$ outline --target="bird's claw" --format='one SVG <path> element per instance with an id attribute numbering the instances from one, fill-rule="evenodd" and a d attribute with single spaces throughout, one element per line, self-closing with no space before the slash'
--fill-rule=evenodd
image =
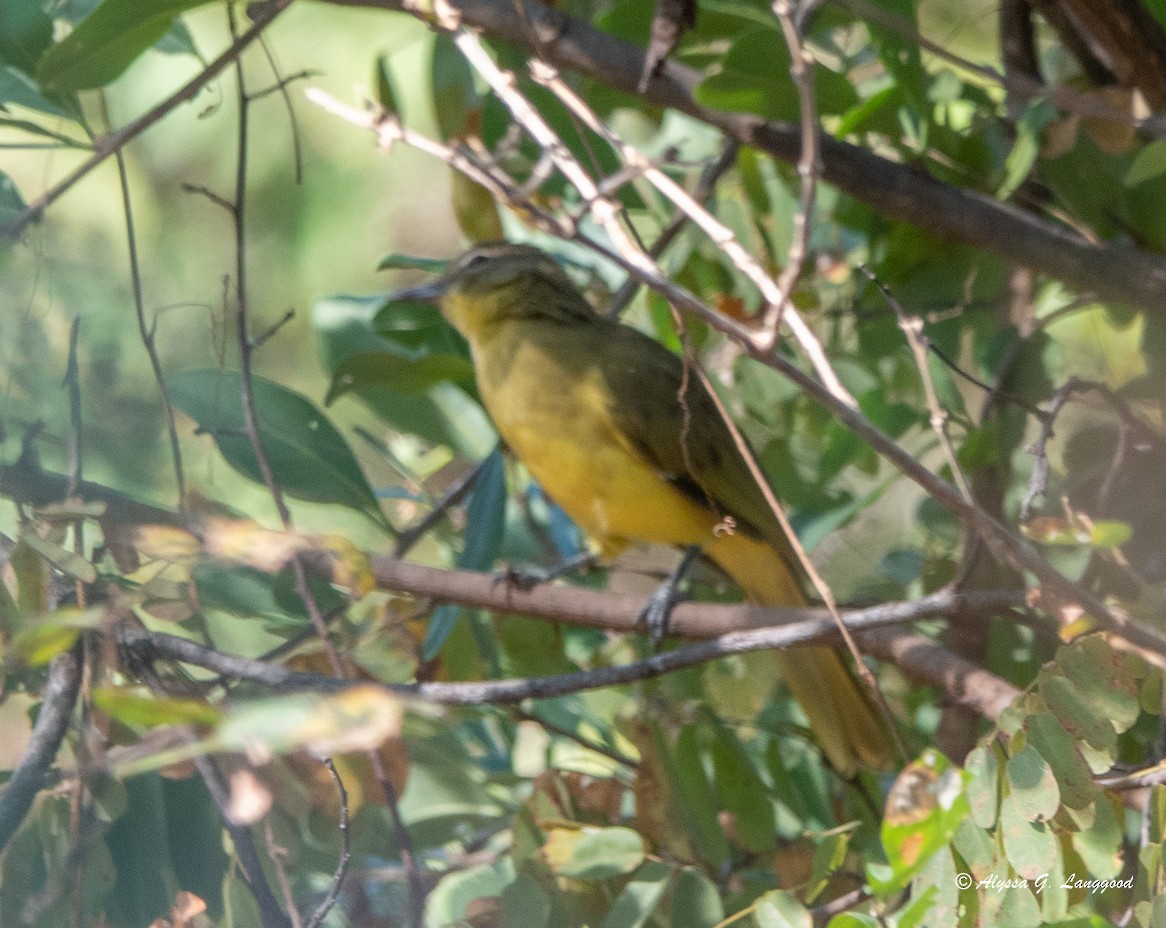
<path id="1" fill-rule="evenodd" d="M 524 591 L 528 591 L 541 584 L 548 582 L 553 578 L 550 571 L 531 566 L 508 565 L 492 571 L 492 578 L 495 583 L 504 583 Z"/>
<path id="2" fill-rule="evenodd" d="M 576 571 L 589 569 L 595 562 L 595 556 L 589 552 L 584 552 L 572 556 L 549 568 L 543 568 L 531 565 L 508 565 L 492 572 L 494 582 L 504 582 L 523 590 L 528 591 L 538 585 L 548 583 Z"/>
<path id="3" fill-rule="evenodd" d="M 636 622 L 637 626 L 644 628 L 654 646 L 658 645 L 668 632 L 672 612 L 679 603 L 689 599 L 688 594 L 680 590 L 679 584 L 669 579 L 652 593 L 638 615 Z"/>

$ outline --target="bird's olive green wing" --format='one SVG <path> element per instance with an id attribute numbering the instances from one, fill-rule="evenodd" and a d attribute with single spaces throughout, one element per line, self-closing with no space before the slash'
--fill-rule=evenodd
<path id="1" fill-rule="evenodd" d="M 801 572 L 790 544 L 713 402 L 694 371 L 686 379 L 681 359 L 658 343 L 626 325 L 603 325 L 603 342 L 593 357 L 611 391 L 614 425 L 652 466 L 683 493 L 722 516 L 731 516 L 743 530 L 769 541 L 799 576 Z M 683 385 L 685 401 L 679 400 Z"/>

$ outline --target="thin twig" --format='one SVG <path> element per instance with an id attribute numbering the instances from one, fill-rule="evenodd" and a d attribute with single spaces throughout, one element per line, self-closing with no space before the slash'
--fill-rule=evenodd
<path id="1" fill-rule="evenodd" d="M 63 179 L 31 203 L 17 216 L 0 224 L 0 237 L 18 235 L 30 223 L 40 218 L 48 207 L 109 157 L 120 151 L 129 142 L 157 123 L 182 103 L 192 100 L 248 47 L 293 0 L 266 0 L 266 2 L 252 4 L 255 14 L 252 26 L 240 36 L 218 57 L 181 88 L 143 115 L 116 132 L 95 140 L 94 154 Z"/>
<path id="2" fill-rule="evenodd" d="M 923 387 L 925 401 L 929 411 L 930 423 L 952 475 L 952 479 L 967 503 L 974 506 L 975 499 L 959 464 L 948 430 L 948 414 L 941 405 L 931 371 L 928 350 L 930 342 L 923 332 L 923 319 L 909 315 L 883 282 L 865 265 L 860 264 L 859 268 L 876 287 L 895 314 L 899 328 L 903 333 L 911 350 Z"/>
<path id="3" fill-rule="evenodd" d="M 400 533 L 392 555 L 397 558 L 403 558 L 444 516 L 450 508 L 456 505 L 471 491 L 488 459 L 488 455 L 454 481 L 445 492 L 433 505 L 427 513 Z"/>
<path id="4" fill-rule="evenodd" d="M 296 113 L 288 87 L 293 81 L 308 79 L 320 73 L 310 70 L 303 70 L 285 78 L 280 76 L 279 69 L 272 51 L 265 39 L 261 37 L 259 45 L 276 80 L 274 85 L 251 93 L 251 100 L 256 101 L 275 91 L 280 94 L 287 114 L 292 139 L 294 175 L 296 184 L 301 185 L 303 178 L 303 158 L 302 145 Z"/>
<path id="5" fill-rule="evenodd" d="M 527 721 L 539 726 L 548 732 L 573 742 L 586 750 L 602 755 L 619 764 L 633 769 L 638 766 L 638 762 L 634 759 L 612 747 L 592 741 L 576 732 L 555 724 L 533 712 L 515 708 L 511 713 L 513 717 L 521 721 Z"/>
<path id="6" fill-rule="evenodd" d="M 274 832 L 271 823 L 270 817 L 266 817 L 263 822 L 264 830 L 264 836 L 268 856 L 272 863 L 272 868 L 284 901 L 284 905 L 292 928 L 303 928 L 293 895 L 285 864 L 287 850 L 276 843 Z"/>
<path id="7" fill-rule="evenodd" d="M 303 928 L 318 928 L 336 902 L 347 871 L 351 855 L 349 823 L 348 793 L 331 758 L 324 758 L 323 762 L 337 788 L 339 800 L 339 815 L 338 826 L 341 848 L 337 866 L 328 892 Z"/>
<path id="8" fill-rule="evenodd" d="M 234 822 L 230 813 L 230 798 L 229 787 L 218 766 L 212 758 L 197 752 L 192 760 L 220 814 L 225 828 L 230 836 L 247 885 L 259 908 L 263 928 L 291 928 L 292 923 L 289 917 L 281 908 L 266 880 L 261 860 L 249 827 Z M 186 738 L 187 744 L 195 744 L 196 738 L 192 732 L 187 732 Z"/>
<path id="9" fill-rule="evenodd" d="M 740 146 L 731 140 L 724 145 L 720 154 L 705 166 L 692 191 L 693 199 L 702 204 L 710 197 L 718 181 L 736 162 Z M 653 260 L 658 260 L 689 223 L 690 217 L 679 209 L 647 252 Z M 635 296 L 642 284 L 630 275 L 612 297 L 607 314 L 610 318 L 619 316 Z"/>
<path id="10" fill-rule="evenodd" d="M 840 632 L 833 618 L 825 617 L 785 625 L 736 631 L 627 664 L 541 678 L 457 683 L 382 684 L 338 679 L 215 651 L 186 639 L 127 626 L 119 629 L 121 647 L 133 651 L 144 663 L 161 657 L 176 660 L 280 691 L 337 692 L 360 686 L 375 686 L 399 697 L 444 705 L 513 704 L 526 700 L 564 696 L 588 690 L 646 680 L 734 654 L 836 640 Z M 1006 682 L 919 636 L 910 634 L 879 638 L 874 630 L 937 614 L 967 615 L 959 604 L 988 603 L 978 595 L 941 593 L 915 603 L 899 603 L 848 612 L 843 620 L 849 630 L 879 643 L 879 652 L 895 654 L 894 660 L 912 676 L 942 687 L 952 699 L 993 718 L 1020 692 Z"/>
<path id="11" fill-rule="evenodd" d="M 727 428 L 755 483 L 762 494 L 769 509 L 779 523 L 785 537 L 829 613 L 847 649 L 853 658 L 857 672 L 878 706 L 904 765 L 911 760 L 893 714 L 873 674 L 862 658 L 862 654 L 841 615 L 832 590 L 813 563 L 789 521 L 785 512 L 740 430 L 730 415 L 701 365 L 694 360 L 692 365 Z"/>
<path id="12" fill-rule="evenodd" d="M 1055 390 L 1047 407 L 1037 413 L 1042 424 L 1038 436 L 1026 450 L 1034 456 L 1034 463 L 1027 490 L 1020 507 L 1019 520 L 1023 523 L 1030 519 L 1033 503 L 1046 491 L 1050 468 L 1047 447 L 1054 435 L 1055 422 L 1063 408 L 1075 395 L 1086 392 L 1096 392 L 1117 415 L 1120 428 L 1126 433 L 1137 433 L 1147 444 L 1158 445 L 1163 441 L 1147 424 L 1131 411 L 1121 398 L 1103 383 L 1076 377 L 1072 377 Z M 1107 497 L 1111 478 L 1108 474 L 1103 488 Z"/>
<path id="13" fill-rule="evenodd" d="M 68 442 L 69 476 L 69 499 L 73 498 L 83 477 L 83 431 L 80 376 L 77 356 L 81 316 L 76 316 L 71 325 L 70 331 L 67 366 L 64 382 L 68 392 L 70 419 Z M 84 558 L 84 518 L 77 518 L 73 524 L 73 551 Z M 75 582 L 75 591 L 78 607 L 82 609 L 86 608 L 86 595 L 85 584 L 79 577 Z"/>
<path id="14" fill-rule="evenodd" d="M 777 281 L 782 300 L 769 305 L 763 317 L 760 344 L 764 347 L 773 347 L 777 341 L 782 320 L 806 259 L 816 196 L 817 182 L 822 170 L 819 119 L 813 75 L 813 62 L 802 40 L 801 15 L 795 17 L 793 4 L 788 0 L 774 0 L 773 10 L 780 23 L 790 57 L 790 72 L 798 97 L 801 132 L 801 153 L 797 166 L 801 184 L 799 207 L 792 220 L 791 241 L 783 271 Z"/>
<path id="15" fill-rule="evenodd" d="M 184 470 L 178 433 L 176 416 L 157 347 L 154 327 L 147 324 L 142 289 L 142 283 L 126 164 L 123 151 L 119 147 L 114 153 L 118 170 L 130 266 L 130 272 L 135 313 L 141 341 L 147 353 L 166 419 L 169 442 L 177 492 L 177 507 L 180 513 L 186 513 L 186 492 Z"/>
<path id="16" fill-rule="evenodd" d="M 294 531 L 291 515 L 261 440 L 253 386 L 252 359 L 254 344 L 251 339 L 248 318 L 245 250 L 245 206 L 247 163 L 247 117 L 250 100 L 248 96 L 241 62 L 236 62 L 239 114 L 236 177 L 233 213 L 236 245 L 236 331 L 240 354 L 240 379 L 245 430 L 264 483 L 275 505 L 281 522 L 287 531 Z M 393 825 L 403 866 L 409 875 L 409 926 L 420 928 L 424 914 L 424 891 L 410 837 L 399 807 L 399 798 L 378 752 L 370 751 L 367 755 L 375 778 L 380 785 Z M 297 596 L 301 599 L 318 634 L 335 678 L 342 679 L 348 675 L 329 635 L 327 624 L 309 585 L 306 569 L 298 555 L 291 563 Z M 234 33 L 234 7 L 227 6 Z"/>
<path id="17" fill-rule="evenodd" d="M 257 349 L 261 347 L 284 327 L 288 323 L 294 319 L 296 314 L 294 309 L 289 309 L 274 323 L 258 336 L 254 337 L 252 344 L 253 349 Z"/>
<path id="18" fill-rule="evenodd" d="M 42 703 L 27 746 L 0 796 L 0 852 L 5 848 L 19 827 L 44 783 L 48 771 L 56 757 L 67 730 L 80 687 L 81 673 L 80 647 L 78 646 L 53 658 L 42 696 Z"/>
<path id="19" fill-rule="evenodd" d="M 628 164 L 641 169 L 645 178 L 682 211 L 721 249 L 758 289 L 769 306 L 785 304 L 788 296 L 741 243 L 729 227 L 718 220 L 667 174 L 656 167 L 636 148 L 623 140 L 602 121 L 578 94 L 563 81 L 556 70 L 546 62 L 535 60 L 530 67 L 534 80 L 552 91 L 568 110 L 576 114 L 591 130 L 605 139 Z M 792 311 L 785 314 L 786 324 L 821 380 L 833 395 L 852 406 L 858 405 L 838 378 L 820 342 L 797 313 Z M 641 252 L 631 256 L 621 247 L 618 239 L 612 238 L 625 258 L 634 258 L 637 265 L 649 268 L 654 276 L 662 276 L 655 262 Z M 773 348 L 773 340 L 766 338 L 763 331 L 749 331 L 747 336 L 756 350 L 765 351 Z M 521 122 L 523 109 L 516 104 L 510 109 Z M 508 96 L 524 99 L 511 89 Z M 593 215 L 602 223 L 601 214 L 593 209 Z M 461 42 L 459 46 L 474 47 L 470 42 Z"/>

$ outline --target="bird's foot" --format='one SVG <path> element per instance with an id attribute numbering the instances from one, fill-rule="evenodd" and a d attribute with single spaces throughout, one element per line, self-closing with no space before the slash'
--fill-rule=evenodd
<path id="1" fill-rule="evenodd" d="M 550 582 L 576 571 L 586 571 L 596 564 L 596 556 L 590 552 L 583 552 L 565 559 L 557 564 L 547 568 L 530 565 L 507 565 L 493 572 L 494 582 L 503 582 L 526 591 L 538 585 Z"/>
<path id="2" fill-rule="evenodd" d="M 637 617 L 637 625 L 643 627 L 649 635 L 653 647 L 657 646 L 668 632 L 672 612 L 676 605 L 688 599 L 688 595 L 679 588 L 692 564 L 701 553 L 700 547 L 694 545 L 685 550 L 680 562 L 664 581 L 650 596 Z"/>

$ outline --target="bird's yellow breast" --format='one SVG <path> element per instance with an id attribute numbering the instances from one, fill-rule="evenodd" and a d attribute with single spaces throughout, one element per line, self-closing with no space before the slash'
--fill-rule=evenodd
<path id="1" fill-rule="evenodd" d="M 556 336 L 552 330 L 541 338 L 527 330 L 514 337 L 474 345 L 479 391 L 501 435 L 547 493 L 610 555 L 631 540 L 683 545 L 711 543 L 717 516 L 678 491 L 638 453 L 616 426 L 611 416 L 612 396 L 600 363 L 580 365 L 576 356 L 568 369 L 560 359 L 562 346 L 547 345 L 544 339 Z M 588 347 L 580 344 L 567 348 L 577 352 Z"/>

